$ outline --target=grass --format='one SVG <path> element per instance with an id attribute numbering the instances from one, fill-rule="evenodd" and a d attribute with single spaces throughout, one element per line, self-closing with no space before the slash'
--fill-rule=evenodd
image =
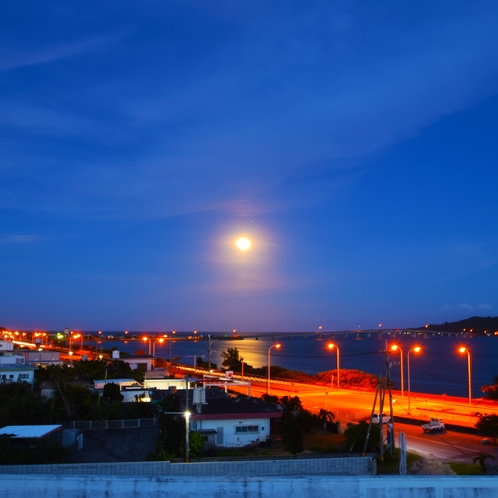
<path id="1" fill-rule="evenodd" d="M 399 462 L 400 456 L 398 448 L 395 448 L 392 456 L 388 453 L 384 455 L 384 462 L 378 461 L 377 468 L 377 474 L 395 474 L 399 473 Z M 408 468 L 416 461 L 421 457 L 418 455 L 413 453 L 407 452 L 407 466 Z"/>
<path id="2" fill-rule="evenodd" d="M 308 433 L 304 434 L 304 440 L 303 442 L 305 451 L 316 453 L 334 453 L 346 451 L 346 445 L 344 436 L 342 435 L 332 433 L 317 427 L 318 428 L 312 428 Z"/>
<path id="3" fill-rule="evenodd" d="M 455 462 L 449 464 L 452 470 L 458 475 L 484 475 L 486 474 L 479 465 L 475 464 L 466 464 Z"/>

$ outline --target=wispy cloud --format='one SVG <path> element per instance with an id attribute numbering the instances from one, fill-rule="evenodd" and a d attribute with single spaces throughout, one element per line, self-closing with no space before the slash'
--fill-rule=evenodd
<path id="1" fill-rule="evenodd" d="M 94 36 L 79 40 L 51 45 L 49 46 L 33 48 L 29 50 L 24 49 L 4 48 L 0 50 L 1 55 L 0 60 L 0 73 L 15 69 L 43 64 L 72 57 L 89 52 L 94 51 L 104 46 L 119 42 L 131 32 L 131 30 L 125 30 L 120 32 L 107 35 Z"/>
<path id="2" fill-rule="evenodd" d="M 36 241 L 37 237 L 33 235 L 16 235 L 4 234 L 0 234 L 0 244 L 28 244 L 32 243 Z"/>

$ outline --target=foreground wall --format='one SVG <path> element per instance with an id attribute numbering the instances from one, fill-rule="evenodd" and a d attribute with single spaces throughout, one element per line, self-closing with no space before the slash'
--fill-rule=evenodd
<path id="1" fill-rule="evenodd" d="M 293 496 L 309 498 L 389 498 L 495 498 L 498 494 L 498 479 L 491 477 L 463 477 L 455 476 L 435 477 L 421 476 L 399 477 L 326 477 L 322 476 L 302 477 L 230 477 L 210 477 L 184 478 L 168 477 L 55 476 L 39 475 L 2 475 L 2 497 L 7 498 L 53 498 L 57 497 L 72 498 L 87 498 L 104 496 L 110 498 L 174 497 L 179 498 L 257 498 L 281 496 Z"/>
<path id="2" fill-rule="evenodd" d="M 376 473 L 375 460 L 368 457 L 355 457 L 308 459 L 285 458 L 275 459 L 262 457 L 254 460 L 234 461 L 217 461 L 182 463 L 158 462 L 126 462 L 83 464 L 63 464 L 0 466 L 0 474 L 34 475 L 32 474 L 60 476 L 132 476 L 167 477 L 236 476 L 240 477 L 267 476 L 271 475 L 275 476 L 348 475 L 370 475 Z"/>

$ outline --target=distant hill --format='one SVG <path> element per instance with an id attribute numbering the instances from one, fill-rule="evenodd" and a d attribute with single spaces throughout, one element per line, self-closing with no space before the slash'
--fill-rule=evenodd
<path id="1" fill-rule="evenodd" d="M 481 335 L 485 333 L 490 334 L 498 333 L 498 317 L 483 317 L 476 316 L 454 322 L 446 322 L 443 324 L 430 324 L 426 329 L 445 332 L 461 332 L 465 331 Z M 419 328 L 421 329 L 425 328 L 425 324 Z"/>

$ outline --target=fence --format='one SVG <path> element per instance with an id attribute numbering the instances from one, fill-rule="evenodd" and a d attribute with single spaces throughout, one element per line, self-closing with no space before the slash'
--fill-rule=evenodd
<path id="1" fill-rule="evenodd" d="M 156 427 L 158 424 L 158 418 L 141 418 L 139 419 L 107 420 L 99 421 L 75 421 L 64 423 L 64 429 L 92 430 L 111 429 L 120 429 L 118 428 L 126 429 L 135 428 Z"/>
<path id="2" fill-rule="evenodd" d="M 188 463 L 153 462 L 131 462 L 84 464 L 13 465 L 0 466 L 0 474 L 30 475 L 85 476 L 101 475 L 122 476 L 158 476 L 162 477 L 173 476 L 180 477 L 225 476 L 299 476 L 322 475 L 376 475 L 376 460 L 370 456 L 363 457 L 357 456 L 346 457 L 308 458 L 263 458 L 251 460 L 194 462 Z"/>

